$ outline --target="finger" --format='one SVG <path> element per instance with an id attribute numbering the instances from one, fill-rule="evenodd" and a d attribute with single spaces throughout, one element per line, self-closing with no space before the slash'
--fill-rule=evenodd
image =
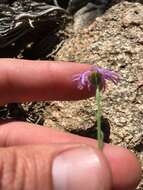
<path id="1" fill-rule="evenodd" d="M 57 130 L 50 128 L 43 127 L 43 128 L 37 126 L 32 124 L 28 124 L 23 122 L 12 122 L 10 123 L 6 123 L 1 125 L 0 130 L 0 146 L 10 146 L 28 144 L 37 144 L 58 143 L 83 143 L 92 146 L 96 147 L 97 145 L 96 141 L 91 139 L 77 136 L 66 133 L 60 132 Z M 141 174 L 140 165 L 135 157 L 132 153 L 125 149 L 119 147 L 106 144 L 105 143 L 104 149 L 103 151 L 110 164 L 111 170 L 112 170 L 113 180 L 113 185 L 114 189 L 118 190 L 130 190 L 135 189 L 135 188 L 139 182 Z"/>
<path id="2" fill-rule="evenodd" d="M 64 62 L 37 61 L 22 60 L 14 59 L 0 59 L 0 97 L 1 95 L 0 102 L 2 104 L 12 102 L 19 102 L 37 100 L 74 100 L 86 98 L 94 94 L 87 89 L 79 90 L 76 83 L 72 81 L 74 74 L 84 71 L 90 67 L 90 65 Z"/>
<path id="3" fill-rule="evenodd" d="M 111 183 L 112 185 L 111 176 L 111 172 L 107 161 L 103 155 L 99 151 L 87 146 L 83 145 L 55 145 L 50 144 L 48 145 L 25 146 L 6 148 L 8 149 L 2 148 L 0 150 L 0 172 L 1 190 L 17 190 L 21 189 L 26 190 L 68 190 L 80 190 L 82 186 L 82 190 L 93 190 L 97 189 L 104 190 L 111 190 Z"/>

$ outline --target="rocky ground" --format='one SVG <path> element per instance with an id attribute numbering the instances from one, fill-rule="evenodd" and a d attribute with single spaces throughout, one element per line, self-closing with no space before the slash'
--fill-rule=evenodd
<path id="1" fill-rule="evenodd" d="M 70 38 L 66 40 L 63 46 L 57 54 L 56 56 L 56 60 L 74 61 L 78 62 L 94 64 L 112 69 L 118 72 L 121 77 L 121 83 L 116 87 L 109 84 L 107 91 L 103 94 L 102 103 L 103 117 L 107 119 L 109 123 L 110 133 L 110 141 L 111 143 L 126 147 L 135 152 L 143 164 L 143 84 L 143 10 L 143 4 L 134 2 L 121 2 L 110 7 L 102 16 L 98 17 L 91 26 L 74 33 L 70 32 Z M 63 127 L 69 130 L 80 128 L 76 131 L 86 130 L 93 127 L 95 124 L 95 104 L 94 97 L 90 99 L 77 102 L 53 102 L 51 108 L 50 114 L 46 115 L 45 124 L 57 127 Z M 143 189 L 143 182 L 138 189 Z"/>
<path id="2" fill-rule="evenodd" d="M 136 153 L 143 166 L 143 2 L 130 2 L 124 1 L 116 3 L 114 2 L 103 15 L 97 17 L 93 23 L 88 27 L 85 27 L 79 30 L 80 26 L 78 27 L 79 22 L 75 19 L 76 27 L 70 24 L 65 30 L 65 33 L 68 38 L 64 40 L 64 42 L 53 55 L 52 59 L 57 60 L 71 61 L 84 63 L 95 64 L 112 69 L 120 74 L 121 80 L 118 86 L 115 86 L 109 83 L 108 87 L 102 97 L 102 109 L 103 113 L 102 126 L 105 137 L 105 141 L 125 147 Z M 63 130 L 89 137 L 96 138 L 96 124 L 95 113 L 96 109 L 94 97 L 89 99 L 76 102 L 36 102 L 19 105 L 13 104 L 3 107 L 0 111 L 0 116 L 3 117 L 15 116 L 21 119 L 51 127 L 59 128 Z M 138 190 L 143 190 L 143 179 L 137 189 Z M 9 112 L 6 111 L 8 107 Z"/>

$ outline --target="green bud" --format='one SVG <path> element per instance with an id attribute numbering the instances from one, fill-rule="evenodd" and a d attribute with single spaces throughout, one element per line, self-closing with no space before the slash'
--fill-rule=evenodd
<path id="1" fill-rule="evenodd" d="M 89 75 L 89 79 L 92 84 L 92 85 L 97 86 L 99 85 L 100 87 L 102 75 L 101 74 L 96 72 L 92 72 L 90 76 Z"/>

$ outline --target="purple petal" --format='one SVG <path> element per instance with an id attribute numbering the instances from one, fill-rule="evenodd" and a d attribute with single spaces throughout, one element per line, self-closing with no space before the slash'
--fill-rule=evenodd
<path id="1" fill-rule="evenodd" d="M 74 75 L 73 80 L 73 81 L 77 81 L 77 87 L 80 89 L 84 89 L 82 88 L 86 87 L 90 90 L 93 85 L 89 79 L 89 77 L 93 72 L 98 73 L 102 74 L 101 75 L 101 90 L 103 90 L 104 91 L 106 87 L 106 80 L 110 80 L 111 81 L 115 84 L 117 84 L 118 83 L 120 79 L 118 74 L 113 71 L 111 71 L 107 69 L 99 67 L 98 67 L 94 65 L 94 66 L 91 67 L 91 69 L 79 74 Z"/>
<path id="2" fill-rule="evenodd" d="M 107 69 L 95 66 L 94 66 L 90 69 L 93 71 L 97 72 L 101 74 L 104 80 L 109 80 L 113 82 L 115 84 L 117 84 L 118 83 L 120 79 L 118 74 L 113 71 L 111 71 Z"/>

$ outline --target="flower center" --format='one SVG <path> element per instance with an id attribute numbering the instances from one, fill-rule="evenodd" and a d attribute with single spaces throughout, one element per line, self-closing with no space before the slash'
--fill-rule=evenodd
<path id="1" fill-rule="evenodd" d="M 95 87 L 100 86 L 102 85 L 102 74 L 97 72 L 92 72 L 89 76 L 89 78 L 88 78 L 92 85 L 97 86 Z"/>

